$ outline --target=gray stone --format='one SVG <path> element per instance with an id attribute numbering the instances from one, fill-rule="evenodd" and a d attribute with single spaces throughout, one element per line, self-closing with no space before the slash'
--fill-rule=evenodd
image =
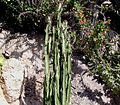
<path id="1" fill-rule="evenodd" d="M 1 33 L 0 34 L 0 48 L 2 48 L 5 43 L 5 35 Z"/>
<path id="2" fill-rule="evenodd" d="M 14 58 L 11 58 L 7 60 L 6 61 L 3 67 L 3 71 L 2 76 L 4 81 L 3 84 L 3 92 L 7 101 L 7 102 L 11 103 L 17 100 L 18 99 L 19 99 L 21 92 L 22 85 L 23 83 L 24 75 L 24 71 L 25 67 L 24 64 L 20 63 L 22 62 Z"/>

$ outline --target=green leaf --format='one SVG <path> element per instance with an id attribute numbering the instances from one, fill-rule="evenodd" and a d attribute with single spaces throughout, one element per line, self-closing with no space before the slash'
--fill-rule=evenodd
<path id="1" fill-rule="evenodd" d="M 0 56 L 0 65 L 1 67 L 4 63 L 5 59 L 3 55 L 1 53 Z"/>

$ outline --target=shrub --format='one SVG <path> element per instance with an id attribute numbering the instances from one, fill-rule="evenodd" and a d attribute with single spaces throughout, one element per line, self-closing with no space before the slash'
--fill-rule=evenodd
<path id="1" fill-rule="evenodd" d="M 22 28 L 22 26 L 24 30 L 33 30 L 37 29 L 39 30 L 43 28 L 45 28 L 46 23 L 45 18 L 49 15 L 55 12 L 57 4 L 56 6 L 57 3 L 58 5 L 59 0 L 58 1 L 54 0 L 31 0 L 33 1 L 29 0 L 1 0 L 0 2 L 1 12 L 4 20 L 7 21 L 8 25 L 12 26 L 12 28 L 18 26 L 20 27 L 18 28 Z"/>
<path id="2" fill-rule="evenodd" d="M 119 86 L 120 88 L 120 50 L 119 45 L 120 43 L 119 34 L 115 33 L 110 29 L 111 19 L 107 18 L 104 14 L 105 14 L 104 11 L 100 10 L 99 9 L 98 16 L 94 22 L 93 24 L 93 20 L 91 21 L 92 18 L 93 19 L 94 12 L 89 8 L 83 7 L 77 2 L 74 7 L 76 17 L 78 18 L 80 27 L 79 31 L 80 35 L 79 38 L 77 35 L 76 42 L 77 47 L 74 48 L 84 53 L 87 58 L 88 58 L 88 62 L 87 63 L 90 69 L 94 75 L 99 77 L 100 78 L 110 87 L 112 91 L 116 93 L 120 91 Z M 101 14 L 103 18 L 101 20 L 100 18 L 99 14 Z"/>

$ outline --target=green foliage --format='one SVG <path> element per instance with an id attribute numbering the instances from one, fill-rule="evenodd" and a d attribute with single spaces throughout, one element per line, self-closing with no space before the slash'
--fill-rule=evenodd
<path id="1" fill-rule="evenodd" d="M 73 48 L 79 50 L 85 54 L 85 55 L 88 59 L 88 64 L 89 68 L 95 76 L 97 76 L 103 80 L 111 89 L 114 93 L 116 93 L 120 92 L 120 88 L 119 90 L 120 84 L 120 51 L 119 45 L 118 45 L 120 41 L 119 36 L 120 38 L 119 34 L 113 34 L 115 33 L 110 34 L 111 30 L 110 29 L 111 20 L 108 18 L 101 20 L 97 18 L 96 23 L 93 25 L 91 22 L 90 18 L 92 15 L 92 11 L 89 9 L 86 10 L 86 8 L 81 6 L 82 5 L 77 2 L 74 7 L 75 12 L 75 16 L 78 18 L 80 27 L 79 31 L 81 36 L 77 37 L 76 40 L 77 47 Z"/>
<path id="2" fill-rule="evenodd" d="M 52 22 L 49 16 L 49 19 L 48 17 L 49 22 L 46 28 L 45 45 L 45 73 L 44 90 L 44 105 L 69 105 L 70 99 L 71 81 L 71 51 L 70 38 L 70 34 L 68 31 L 68 26 L 66 21 L 63 21 L 62 23 L 61 19 L 62 9 L 63 9 L 61 4 L 60 2 L 59 7 L 57 13 L 57 24 L 54 26 L 52 26 Z"/>
<path id="3" fill-rule="evenodd" d="M 0 7 L 4 10 L 2 11 L 1 11 L 3 18 L 5 18 L 8 24 L 14 26 L 14 27 L 18 26 L 19 27 L 24 27 L 22 28 L 32 30 L 34 29 L 38 29 L 36 28 L 40 29 L 41 27 L 41 29 L 45 27 L 45 18 L 49 15 L 55 12 L 57 4 L 59 3 L 59 0 L 1 0 L 0 3 Z"/>
<path id="4" fill-rule="evenodd" d="M 71 70 L 70 65 L 70 57 L 71 53 L 70 42 L 70 36 L 72 32 L 72 39 L 74 43 L 73 50 L 79 50 L 84 53 L 88 60 L 88 65 L 94 75 L 96 75 L 103 79 L 103 80 L 115 93 L 120 92 L 120 48 L 119 49 L 120 41 L 119 34 L 111 34 L 111 24 L 114 30 L 116 25 L 119 27 L 119 22 L 113 24 L 114 15 L 112 15 L 112 20 L 105 16 L 106 13 L 111 14 L 111 10 L 119 16 L 120 8 L 117 2 L 113 3 L 108 6 L 103 4 L 97 5 L 94 0 L 85 0 L 87 1 L 79 0 L 0 0 L 0 19 L 7 21 L 9 25 L 14 26 L 13 28 L 17 26 L 24 28 L 26 30 L 31 30 L 33 31 L 37 29 L 40 30 L 43 28 L 46 27 L 45 54 L 45 61 L 46 69 L 45 76 L 46 74 L 45 81 L 45 87 L 44 92 L 45 105 L 68 105 L 70 92 L 70 78 L 71 78 L 70 74 Z M 75 25 L 71 21 L 71 27 L 73 26 L 74 29 L 71 28 L 72 31 L 69 34 L 67 24 L 62 17 L 67 14 L 69 19 L 73 17 L 75 18 Z M 60 2 L 64 3 L 63 10 L 67 13 L 65 14 L 61 11 L 56 11 Z M 46 16 L 51 18 L 47 26 L 46 25 Z M 2 67 L 4 59 L 0 58 L 0 66 Z M 52 71 L 50 67 L 50 59 L 54 60 L 53 61 L 52 68 Z M 104 19 L 99 19 L 100 13 Z M 119 20 L 120 20 L 120 18 L 116 18 Z M 77 28 L 74 26 L 79 26 Z M 70 13 L 71 17 L 69 17 Z M 119 32 L 119 30 L 115 29 Z"/>
<path id="5" fill-rule="evenodd" d="M 1 68 L 5 60 L 4 56 L 1 54 L 0 55 L 0 66 Z"/>
<path id="6" fill-rule="evenodd" d="M 1 53 L 0 56 L 0 74 L 2 73 L 1 69 L 2 70 L 3 63 L 4 65 L 5 59 L 4 57 Z"/>
<path id="7" fill-rule="evenodd" d="M 118 40 L 114 40 L 114 42 L 110 40 L 108 34 L 107 30 L 108 31 L 106 26 L 104 22 L 101 22 L 97 24 L 95 29 L 94 29 L 92 34 L 88 37 L 87 38 L 88 45 L 87 45 L 89 49 L 86 50 L 88 50 L 87 55 L 89 58 L 89 60 L 88 65 L 90 69 L 91 69 L 94 74 L 94 75 L 98 76 L 98 74 L 100 78 L 102 78 L 105 83 L 110 87 L 113 92 L 118 92 L 120 91 L 119 89 L 120 83 L 119 85 L 120 80 L 119 75 L 120 77 L 120 54 L 118 50 L 119 49 L 115 49 L 113 48 L 118 46 L 115 44 L 119 41 Z"/>

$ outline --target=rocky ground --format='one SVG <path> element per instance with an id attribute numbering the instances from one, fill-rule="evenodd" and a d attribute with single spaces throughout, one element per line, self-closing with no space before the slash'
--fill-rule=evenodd
<path id="1" fill-rule="evenodd" d="M 71 100 L 71 105 L 120 105 L 120 100 L 119 102 L 120 97 L 116 95 L 113 95 L 107 87 L 103 84 L 99 83 L 99 81 L 93 76 L 92 76 L 88 70 L 88 69 L 84 63 L 83 63 L 77 58 L 80 58 L 75 56 L 74 59 L 75 62 L 73 63 L 72 78 L 72 83 Z"/>
<path id="2" fill-rule="evenodd" d="M 23 34 L 15 33 L 13 34 L 8 31 L 3 30 L 0 34 L 0 52 L 7 58 L 4 63 L 2 77 L 0 82 L 1 86 L 0 91 L 0 105 L 42 105 L 43 99 L 43 90 L 44 72 L 43 53 L 44 37 L 40 35 L 34 35 L 32 36 L 27 34 Z M 72 82 L 71 91 L 71 105 L 120 105 L 120 100 L 119 96 L 112 95 L 108 89 L 102 84 L 97 81 L 94 77 L 89 75 L 89 71 L 86 65 L 80 60 L 79 61 L 79 56 L 73 56 L 72 61 L 72 79 L 71 84 Z"/>

